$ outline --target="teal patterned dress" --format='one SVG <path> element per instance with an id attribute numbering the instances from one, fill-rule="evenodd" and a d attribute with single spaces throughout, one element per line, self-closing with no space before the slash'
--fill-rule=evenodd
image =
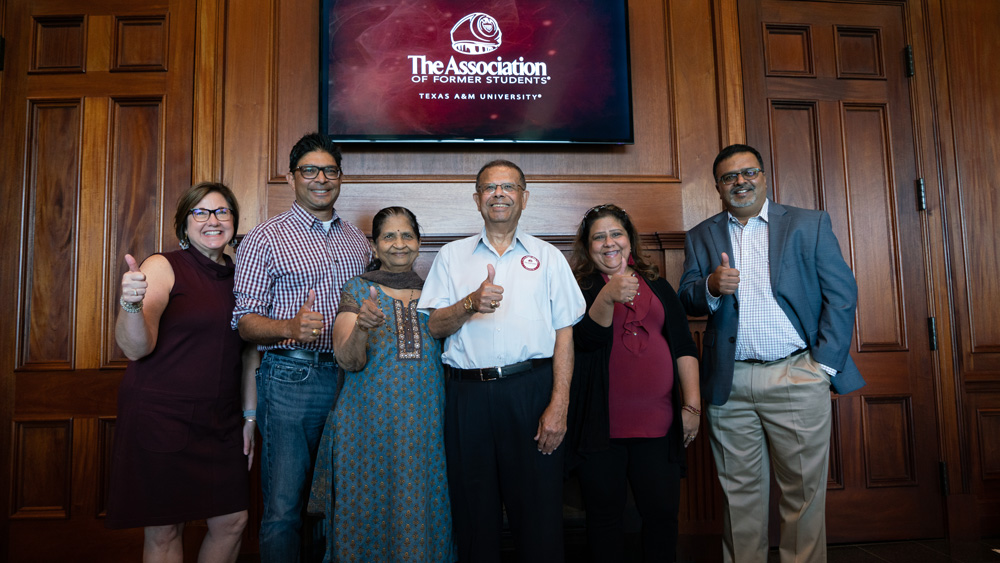
<path id="1" fill-rule="evenodd" d="M 377 287 L 380 308 L 386 315 L 386 323 L 369 333 L 367 363 L 363 371 L 344 373 L 344 386 L 329 418 L 320 449 L 320 458 L 314 483 L 314 505 L 318 495 L 326 505 L 328 546 L 324 561 L 349 562 L 452 562 L 458 559 L 454 547 L 443 438 L 444 384 L 440 342 L 429 335 L 427 315 L 416 312 L 416 298 L 407 306 L 383 293 L 377 284 L 355 277 L 343 287 L 341 311 L 357 311 L 360 303 L 369 296 L 369 285 Z M 318 491 L 324 482 L 334 490 Z"/>

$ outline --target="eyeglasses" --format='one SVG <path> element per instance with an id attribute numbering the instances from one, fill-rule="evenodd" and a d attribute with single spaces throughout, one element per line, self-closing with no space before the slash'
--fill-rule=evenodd
<path id="1" fill-rule="evenodd" d="M 218 221 L 230 221 L 233 217 L 233 213 L 231 209 L 227 207 L 222 207 L 212 210 L 201 208 L 195 208 L 189 211 L 188 213 L 193 216 L 196 222 L 207 222 L 210 215 L 214 214 Z"/>
<path id="2" fill-rule="evenodd" d="M 310 165 L 304 165 L 292 169 L 292 172 L 298 171 L 304 179 L 316 179 L 320 171 L 321 169 L 328 180 L 334 180 L 340 178 L 342 172 L 340 168 L 336 166 L 329 166 L 321 167 Z"/>
<path id="3" fill-rule="evenodd" d="M 751 168 L 745 168 L 741 170 L 726 173 L 720 176 L 718 182 L 724 185 L 731 185 L 735 183 L 738 177 L 742 175 L 744 179 L 749 180 L 755 179 L 760 174 L 764 172 L 761 168 L 753 167 Z"/>
<path id="4" fill-rule="evenodd" d="M 477 191 L 486 195 L 493 195 L 499 188 L 506 194 L 511 194 L 522 188 L 519 184 L 509 183 L 495 184 L 491 183 L 488 184 L 477 186 Z"/>

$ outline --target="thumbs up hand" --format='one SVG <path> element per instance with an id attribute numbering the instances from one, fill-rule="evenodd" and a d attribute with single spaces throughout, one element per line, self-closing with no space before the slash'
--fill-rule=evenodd
<path id="1" fill-rule="evenodd" d="M 367 332 L 384 324 L 386 316 L 379 306 L 379 302 L 377 290 L 374 286 L 369 286 L 369 296 L 363 302 L 356 321 L 356 327 L 364 332 Z"/>
<path id="2" fill-rule="evenodd" d="M 494 284 L 495 270 L 493 266 L 489 264 L 487 266 L 487 276 L 478 289 L 469 296 L 471 300 L 474 310 L 486 314 L 493 313 L 499 307 L 503 297 L 503 287 Z"/>
<path id="3" fill-rule="evenodd" d="M 731 295 L 735 293 L 738 287 L 739 281 L 739 270 L 730 267 L 729 258 L 726 253 L 721 253 L 721 263 L 708 278 L 708 287 L 710 294 L 717 297 L 723 295 Z"/>
<path id="4" fill-rule="evenodd" d="M 639 280 L 633 275 L 627 273 L 628 266 L 627 260 L 624 256 L 618 270 L 615 274 L 611 275 L 605 287 L 608 292 L 608 296 L 613 302 L 624 303 L 631 302 L 639 292 Z"/>
<path id="5" fill-rule="evenodd" d="M 313 342 L 318 339 L 324 327 L 322 314 L 313 310 L 315 305 L 316 297 L 315 291 L 310 289 L 306 300 L 295 316 L 288 321 L 289 330 L 288 331 L 291 339 L 301 342 Z"/>
<path id="6" fill-rule="evenodd" d="M 125 258 L 129 270 L 123 274 L 122 281 L 122 297 L 124 301 L 131 303 L 140 303 L 144 298 L 148 285 L 145 274 L 141 272 L 135 259 L 132 255 L 126 253 Z"/>

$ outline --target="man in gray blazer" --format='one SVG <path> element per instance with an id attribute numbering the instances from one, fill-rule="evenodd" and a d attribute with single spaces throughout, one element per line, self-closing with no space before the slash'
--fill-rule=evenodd
<path id="1" fill-rule="evenodd" d="M 775 204 L 767 199 L 766 175 L 759 152 L 748 145 L 731 145 L 720 152 L 712 168 L 725 210 L 692 228 L 686 236 L 684 269 L 678 294 L 690 316 L 709 316 L 703 342 L 701 387 L 706 407 L 711 446 L 725 496 L 723 552 L 725 562 L 767 562 L 769 477 L 771 464 L 782 495 L 779 508 L 782 525 L 781 562 L 826 562 L 825 503 L 831 424 L 830 385 L 838 394 L 852 392 L 865 384 L 849 353 L 857 298 L 856 280 L 843 258 L 828 213 Z"/>

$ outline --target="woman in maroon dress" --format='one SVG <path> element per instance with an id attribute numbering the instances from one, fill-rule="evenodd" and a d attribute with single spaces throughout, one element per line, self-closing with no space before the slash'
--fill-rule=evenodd
<path id="1" fill-rule="evenodd" d="M 233 262 L 223 251 L 236 235 L 239 213 L 235 197 L 228 187 L 215 183 L 201 183 L 188 190 L 179 200 L 174 225 L 183 250 L 150 256 L 139 268 L 131 255 L 125 256 L 129 269 L 122 277 L 121 311 L 116 326 L 116 341 L 130 361 L 120 387 L 106 525 L 112 528 L 145 527 L 144 562 L 183 560 L 182 534 L 185 521 L 207 519 L 208 531 L 200 550 L 199 561 L 236 561 L 248 515 L 248 471 L 252 461 L 256 398 L 254 372 L 258 362 L 255 348 L 245 345 L 230 324 L 233 305 Z"/>

